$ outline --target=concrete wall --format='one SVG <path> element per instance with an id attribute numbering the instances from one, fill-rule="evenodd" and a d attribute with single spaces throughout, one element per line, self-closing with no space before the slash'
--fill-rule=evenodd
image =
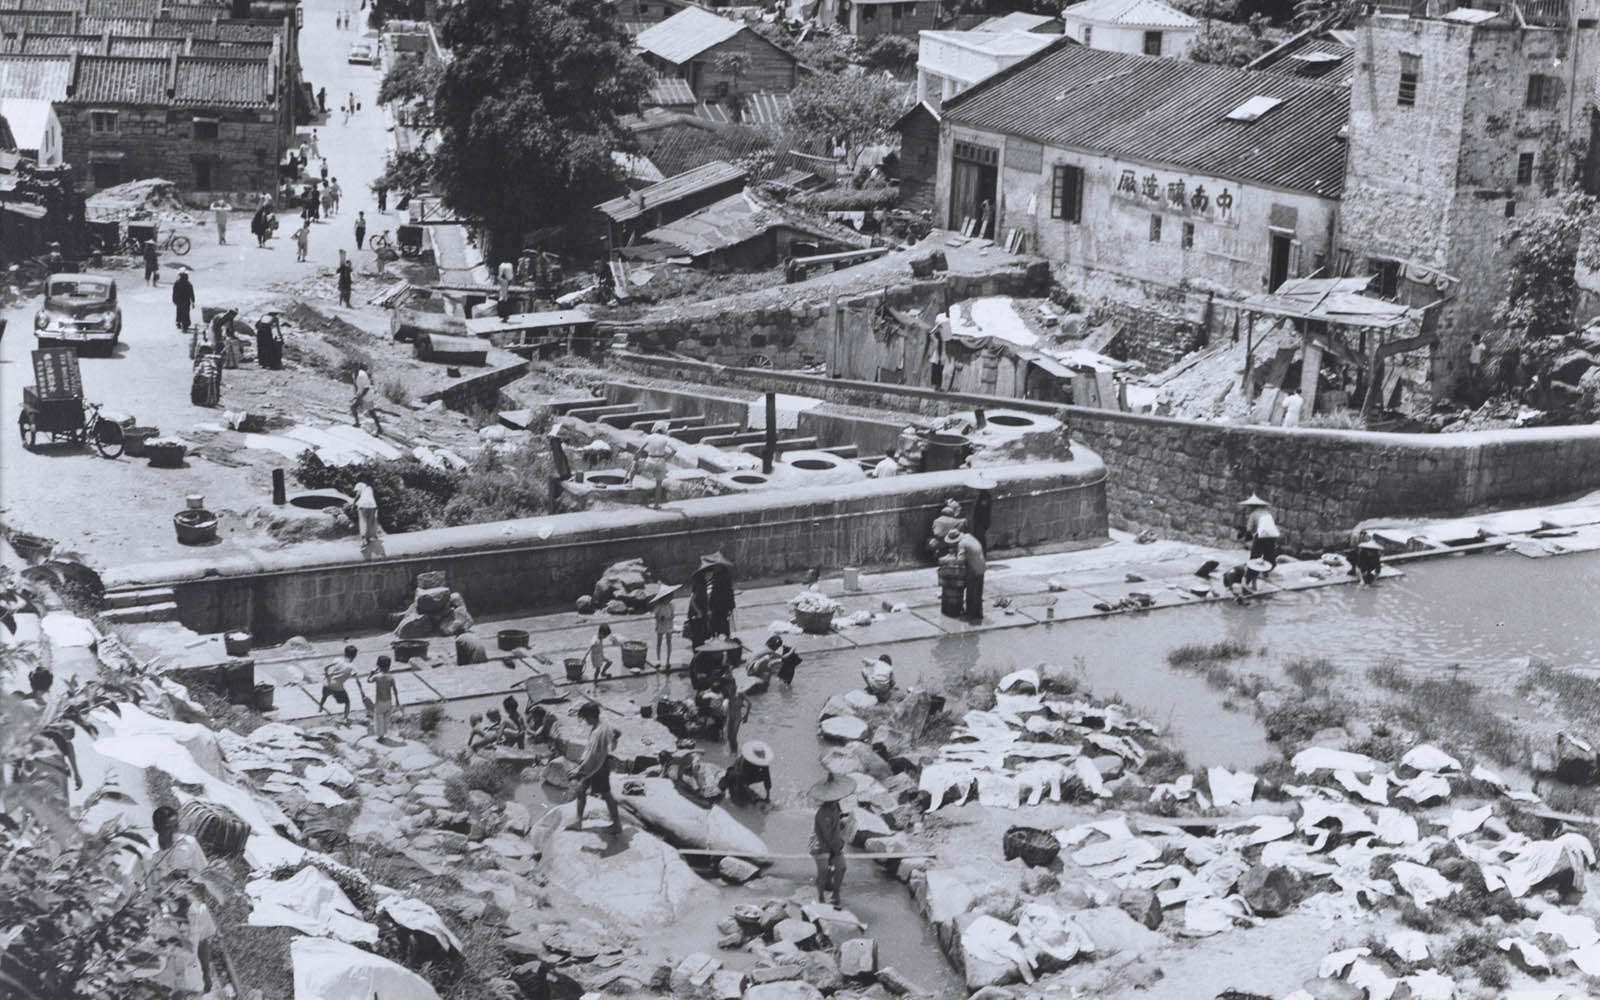
<path id="1" fill-rule="evenodd" d="M 522 362 L 465 377 L 445 389 L 429 393 L 420 398 L 425 403 L 442 400 L 446 408 L 457 411 L 468 411 L 473 409 L 498 406 L 499 390 L 527 374 L 529 367 L 529 362 Z"/>
<path id="2" fill-rule="evenodd" d="M 277 551 L 129 566 L 106 574 L 107 587 L 162 584 L 174 587 L 181 622 L 203 633 L 238 627 L 269 637 L 388 625 L 388 616 L 410 602 L 417 572 L 443 569 L 475 613 L 563 607 L 590 589 L 608 564 L 641 557 L 662 580 L 683 580 L 697 567 L 699 555 L 719 549 L 734 563 L 743 582 L 772 579 L 818 567 L 916 565 L 932 518 L 949 495 L 972 499 L 971 472 L 957 471 L 786 491 L 779 497 L 757 493 L 685 501 L 657 510 L 596 511 L 386 536 L 381 555 L 364 559 L 354 541 L 308 544 Z M 985 470 L 996 483 L 989 548 L 999 554 L 1091 543 L 1105 536 L 1104 466 L 1086 450 L 1069 462 Z"/>
<path id="3" fill-rule="evenodd" d="M 1549 502 L 1600 489 L 1600 425 L 1435 435 L 1416 435 L 1215 424 L 999 398 L 943 393 L 925 389 L 836 380 L 789 373 L 689 366 L 682 362 L 613 354 L 613 366 L 655 376 L 692 378 L 723 386 L 809 395 L 839 404 L 902 409 L 909 417 L 936 417 L 978 406 L 1046 413 L 1068 422 L 1074 441 L 1086 443 L 1106 464 L 1111 525 L 1128 529 L 1153 528 L 1164 536 L 1205 542 L 1231 539 L 1237 502 L 1254 491 L 1278 505 L 1290 550 L 1340 545 L 1357 522 L 1376 516 L 1455 516 L 1502 507 Z"/>
<path id="4" fill-rule="evenodd" d="M 1091 48 L 1133 54 L 1145 54 L 1144 41 L 1145 30 L 1160 30 L 1162 34 L 1161 56 L 1169 58 L 1185 58 L 1198 32 L 1196 27 L 1151 29 L 1096 22 L 1065 12 L 1062 17 L 1066 34 Z M 1092 29 L 1092 33 L 1086 38 L 1086 29 Z"/>

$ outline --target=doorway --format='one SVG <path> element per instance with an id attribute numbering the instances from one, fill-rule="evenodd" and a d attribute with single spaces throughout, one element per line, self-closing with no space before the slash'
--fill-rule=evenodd
<path id="1" fill-rule="evenodd" d="M 1282 285 L 1290 275 L 1293 240 L 1291 236 L 1275 232 L 1270 235 L 1271 242 L 1270 253 L 1270 269 L 1268 287 L 1269 292 L 1274 291 Z"/>
<path id="2" fill-rule="evenodd" d="M 998 150 L 965 142 L 955 142 L 953 150 L 951 181 L 951 201 L 949 227 L 970 236 L 985 237 L 998 230 L 995 218 L 995 208 L 998 174 Z"/>

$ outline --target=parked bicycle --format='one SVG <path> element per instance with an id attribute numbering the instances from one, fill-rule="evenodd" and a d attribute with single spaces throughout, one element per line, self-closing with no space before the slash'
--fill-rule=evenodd
<path id="1" fill-rule="evenodd" d="M 189 238 L 170 230 L 166 238 L 157 241 L 157 250 L 164 252 L 170 252 L 179 256 L 187 255 L 191 248 L 191 242 Z M 138 256 L 143 253 L 144 238 L 130 232 L 123 240 L 118 252 L 124 255 Z"/>

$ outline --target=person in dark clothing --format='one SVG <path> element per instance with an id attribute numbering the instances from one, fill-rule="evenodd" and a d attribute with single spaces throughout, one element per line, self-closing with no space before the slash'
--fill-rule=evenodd
<path id="1" fill-rule="evenodd" d="M 575 820 L 567 829 L 577 830 L 582 828 L 588 794 L 592 792 L 600 796 L 606 806 L 611 824 L 608 832 L 614 834 L 621 834 L 621 821 L 618 806 L 611 787 L 611 755 L 615 750 L 618 737 L 615 729 L 601 722 L 601 708 L 597 702 L 589 701 L 579 707 L 577 714 L 591 728 L 583 756 L 578 765 L 570 770 L 570 776 L 577 784 L 575 800 Z"/>
<path id="2" fill-rule="evenodd" d="M 748 805 L 757 800 L 752 785 L 762 785 L 765 799 L 770 803 L 772 791 L 772 778 L 770 768 L 773 758 L 772 749 L 760 740 L 748 740 L 740 747 L 738 757 L 724 773 L 720 783 L 723 790 L 735 804 Z"/>
<path id="3" fill-rule="evenodd" d="M 376 186 L 375 191 L 377 202 L 377 210 L 382 213 L 387 211 L 387 189 L 384 185 L 380 184 Z"/>
<path id="4" fill-rule="evenodd" d="M 327 92 L 325 87 L 320 87 L 317 96 L 320 113 L 326 114 L 326 106 Z"/>
<path id="5" fill-rule="evenodd" d="M 271 228 L 269 220 L 270 214 L 267 204 L 260 205 L 252 218 L 251 231 L 258 241 L 258 247 L 265 247 Z"/>
<path id="6" fill-rule="evenodd" d="M 336 272 L 340 304 L 347 307 L 351 306 L 351 297 L 353 286 L 353 267 L 347 257 L 341 261 Z"/>
<path id="7" fill-rule="evenodd" d="M 156 246 L 153 240 L 146 240 L 143 245 L 142 252 L 144 267 L 144 281 L 153 286 L 158 284 L 159 274 L 159 258 Z"/>
<path id="8" fill-rule="evenodd" d="M 705 621 L 709 636 L 730 636 L 732 629 L 732 614 L 736 606 L 732 577 L 732 566 L 719 552 L 702 557 L 701 565 L 691 578 L 691 612 Z"/>
<path id="9" fill-rule="evenodd" d="M 355 241 L 358 250 L 362 250 L 367 227 L 367 223 L 364 215 L 364 211 L 358 211 L 354 224 Z"/>
<path id="10" fill-rule="evenodd" d="M 191 312 L 196 300 L 195 291 L 190 281 L 187 271 L 182 271 L 173 286 L 172 298 L 175 308 L 175 320 L 177 328 L 181 331 L 188 331 L 191 323 Z"/>
<path id="11" fill-rule="evenodd" d="M 841 807 L 841 801 L 855 793 L 855 784 L 843 775 L 831 775 L 811 789 L 811 796 L 821 803 L 815 815 L 808 850 L 816 864 L 817 902 L 824 902 L 830 893 L 833 905 L 840 906 L 840 893 L 846 869 L 845 850 L 853 835 L 850 820 Z"/>
<path id="12" fill-rule="evenodd" d="M 1383 549 L 1381 543 L 1369 538 L 1359 543 L 1349 554 L 1348 560 L 1351 564 L 1350 575 L 1354 576 L 1363 584 L 1369 585 L 1375 583 L 1381 574 Z"/>
<path id="13" fill-rule="evenodd" d="M 268 313 L 258 319 L 255 326 L 258 365 L 263 368 L 276 370 L 282 368 L 282 351 L 283 341 L 279 317 L 277 313 Z"/>

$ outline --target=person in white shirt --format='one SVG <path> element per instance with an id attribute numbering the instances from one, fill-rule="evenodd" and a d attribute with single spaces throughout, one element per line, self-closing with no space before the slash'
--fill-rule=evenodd
<path id="1" fill-rule="evenodd" d="M 883 459 L 874 466 L 873 477 L 879 479 L 888 478 L 900 474 L 900 469 L 895 449 L 889 449 Z"/>
<path id="2" fill-rule="evenodd" d="M 364 545 L 376 541 L 378 533 L 377 503 L 374 492 L 368 483 L 362 482 L 356 485 L 355 505 L 358 517 L 361 537 Z"/>
<path id="3" fill-rule="evenodd" d="M 1298 393 L 1292 393 L 1285 401 L 1285 408 L 1282 426 L 1287 428 L 1298 427 L 1304 403 L 1303 397 Z"/>
<path id="4" fill-rule="evenodd" d="M 364 366 L 356 369 L 352 376 L 353 398 L 350 409 L 354 425 L 359 428 L 361 415 L 364 413 L 370 416 L 374 425 L 374 433 L 381 436 L 382 430 L 374 397 L 372 376 Z"/>

